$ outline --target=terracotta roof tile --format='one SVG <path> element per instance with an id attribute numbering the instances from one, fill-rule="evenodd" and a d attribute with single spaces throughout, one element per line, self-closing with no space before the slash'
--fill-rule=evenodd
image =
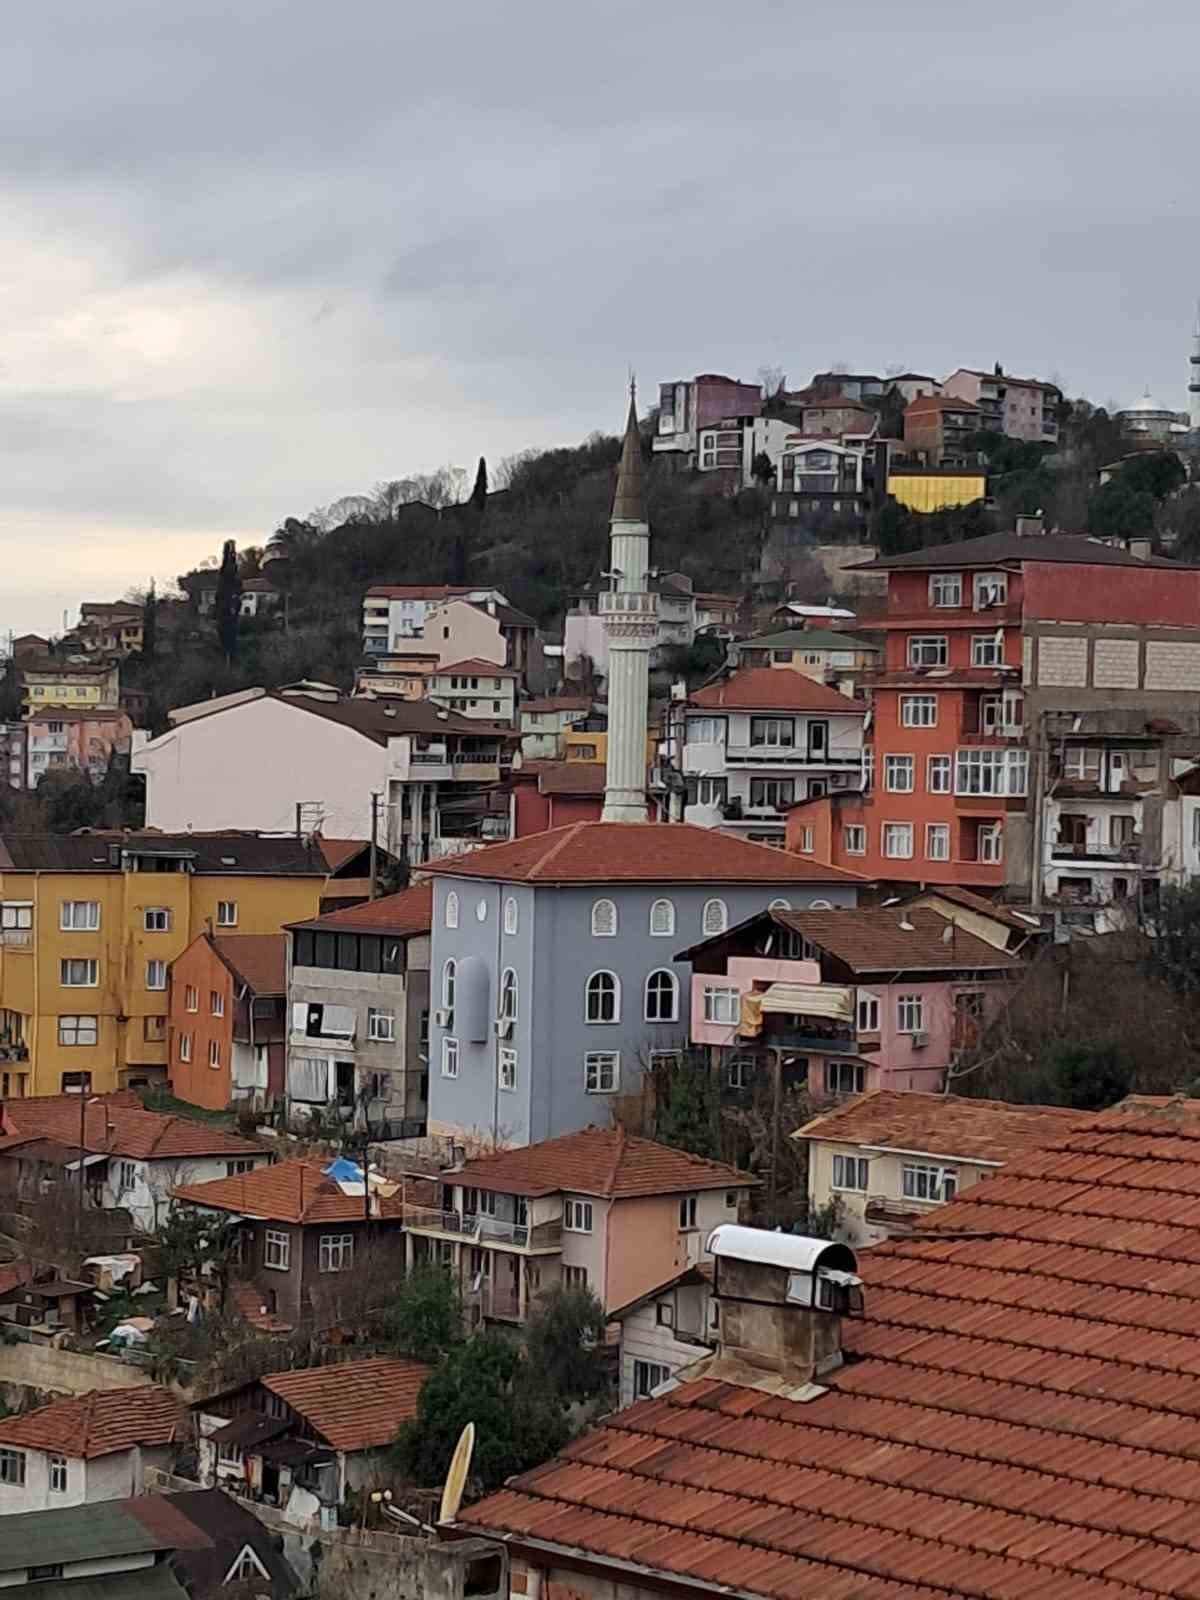
<path id="1" fill-rule="evenodd" d="M 186 1411 L 176 1396 L 158 1384 L 143 1387 L 91 1392 L 55 1401 L 24 1414 L 0 1420 L 0 1445 L 25 1447 L 88 1460 L 138 1445 L 145 1447 L 167 1445 L 185 1436 Z"/>
<path id="2" fill-rule="evenodd" d="M 246 934 L 211 936 L 212 947 L 224 963 L 256 996 L 265 997 L 280 996 L 286 994 L 286 936 L 282 933 L 269 934 Z"/>
<path id="3" fill-rule="evenodd" d="M 625 1133 L 623 1129 L 590 1129 L 472 1160 L 452 1176 L 454 1182 L 485 1189 L 530 1196 L 574 1192 L 615 1199 L 758 1184 L 757 1178 L 724 1163 L 708 1160 L 657 1142 Z"/>
<path id="4" fill-rule="evenodd" d="M 289 925 L 290 929 L 378 932 L 404 937 L 430 932 L 432 925 L 432 883 L 427 880 L 399 892 L 326 914 L 317 918 Z"/>
<path id="5" fill-rule="evenodd" d="M 688 700 L 688 706 L 707 709 L 822 711 L 852 715 L 865 713 L 865 704 L 851 699 L 800 672 L 768 667 L 744 669 L 718 683 L 711 684 L 693 693 Z"/>
<path id="6" fill-rule="evenodd" d="M 681 1577 L 733 1585 L 751 1594 L 890 1600 L 968 1596 L 977 1600 L 1143 1600 L 1200 1594 L 1200 1323 L 1200 1101 L 1132 1099 L 1109 1113 L 1063 1117 L 1053 1108 L 985 1108 L 982 1116 L 1044 1118 L 1055 1124 L 1038 1150 L 1011 1148 L 1006 1168 L 933 1213 L 913 1235 L 862 1252 L 867 1314 L 842 1324 L 846 1365 L 823 1379 L 827 1391 L 807 1404 L 705 1378 L 609 1417 L 556 1458 L 460 1516 L 461 1526 L 512 1540 L 570 1544 L 575 1559 L 642 1562 L 650 1571 L 638 1586 L 652 1590 Z M 885 1097 L 871 1095 L 842 1115 L 860 1115 Z"/>
<path id="7" fill-rule="evenodd" d="M 478 658 L 467 658 L 448 664 L 440 664 L 430 676 L 443 676 L 447 674 L 483 674 L 495 677 L 515 678 L 520 676 L 514 669 Z"/>
<path id="8" fill-rule="evenodd" d="M 186 1204 L 215 1208 L 266 1220 L 308 1224 L 364 1221 L 364 1197 L 345 1194 L 335 1181 L 324 1174 L 321 1163 L 294 1158 L 245 1173 L 196 1184 L 181 1185 L 172 1190 L 175 1197 Z M 403 1215 L 403 1189 L 392 1195 L 381 1194 L 372 1198 L 372 1218 L 399 1221 Z"/>
<path id="9" fill-rule="evenodd" d="M 813 1119 L 794 1132 L 793 1137 L 890 1148 L 1001 1163 L 1040 1144 L 1060 1130 L 1078 1122 L 1079 1112 L 1070 1108 L 967 1099 L 943 1094 L 878 1090 L 859 1097 Z"/>
<path id="10" fill-rule="evenodd" d="M 103 1152 L 134 1160 L 175 1160 L 207 1155 L 250 1156 L 264 1153 L 261 1145 L 207 1122 L 151 1111 L 143 1107 L 136 1097 L 124 1093 L 98 1097 L 84 1108 L 84 1148 L 93 1153 Z M 0 1101 L 0 1120 L 6 1133 L 47 1139 L 74 1150 L 80 1146 L 80 1099 L 75 1094 Z"/>
<path id="11" fill-rule="evenodd" d="M 433 874 L 551 884 L 626 883 L 740 883 L 774 885 L 807 882 L 864 882 L 859 874 L 805 860 L 793 854 L 689 824 L 581 822 L 425 865 L 423 870 Z"/>
<path id="12" fill-rule="evenodd" d="M 392 1443 L 401 1424 L 415 1415 L 419 1393 L 433 1368 L 413 1360 L 381 1357 L 265 1375 L 259 1382 L 300 1414 L 330 1445 L 339 1450 L 354 1451 L 380 1447 Z"/>
<path id="13" fill-rule="evenodd" d="M 774 920 L 792 929 L 857 972 L 968 968 L 1020 969 L 1021 960 L 970 934 L 929 908 L 906 906 L 893 908 L 858 908 L 832 912 L 810 911 L 773 911 Z"/>
<path id="14" fill-rule="evenodd" d="M 343 839 L 326 838 L 317 834 L 314 840 L 322 855 L 331 873 L 337 871 L 349 861 L 369 847 L 369 840 Z"/>

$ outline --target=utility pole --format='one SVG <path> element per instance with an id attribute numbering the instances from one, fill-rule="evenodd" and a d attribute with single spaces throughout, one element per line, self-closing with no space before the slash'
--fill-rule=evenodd
<path id="1" fill-rule="evenodd" d="M 369 880 L 369 899 L 374 900 L 378 895 L 378 824 L 381 795 L 379 791 L 373 791 L 371 795 L 371 826 Z"/>

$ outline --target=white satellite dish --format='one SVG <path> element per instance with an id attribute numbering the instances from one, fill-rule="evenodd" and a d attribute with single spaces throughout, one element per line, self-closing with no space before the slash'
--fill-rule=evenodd
<path id="1" fill-rule="evenodd" d="M 475 1439 L 475 1427 L 473 1422 L 468 1422 L 464 1427 L 458 1441 L 448 1470 L 442 1493 L 438 1520 L 442 1523 L 452 1521 L 458 1514 L 469 1472 Z"/>

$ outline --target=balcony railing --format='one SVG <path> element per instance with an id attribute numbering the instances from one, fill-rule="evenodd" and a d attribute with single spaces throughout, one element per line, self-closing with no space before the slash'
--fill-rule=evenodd
<path id="1" fill-rule="evenodd" d="M 0 933 L 0 946 L 7 948 L 28 950 L 33 948 L 34 934 L 33 929 L 2 929 Z"/>
<path id="2" fill-rule="evenodd" d="M 627 615 L 653 617 L 657 613 L 656 597 L 653 593 L 638 591 L 617 591 L 602 591 L 598 597 L 600 615 Z"/>
<path id="3" fill-rule="evenodd" d="M 425 1208 L 410 1208 L 405 1215 L 410 1228 L 426 1232 L 433 1232 L 474 1245 L 491 1244 L 525 1250 L 553 1250 L 561 1245 L 562 1225 L 560 1219 L 530 1225 L 507 1221 L 482 1214 L 462 1213 L 452 1210 Z"/>

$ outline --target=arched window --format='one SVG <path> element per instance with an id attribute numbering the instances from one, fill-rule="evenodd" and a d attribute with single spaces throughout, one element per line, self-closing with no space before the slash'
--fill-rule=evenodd
<path id="1" fill-rule="evenodd" d="M 705 936 L 711 936 L 725 932 L 728 925 L 728 913 L 726 904 L 722 899 L 714 898 L 705 902 L 702 915 L 702 931 Z"/>
<path id="2" fill-rule="evenodd" d="M 509 935 L 515 935 L 518 930 L 518 904 L 514 897 L 506 897 L 504 905 L 504 934 Z"/>
<path id="3" fill-rule="evenodd" d="M 672 901 L 666 898 L 654 900 L 650 909 L 649 932 L 655 936 L 673 936 L 675 932 L 675 908 Z"/>
<path id="4" fill-rule="evenodd" d="M 810 902 L 808 909 L 813 910 L 829 910 L 833 909 L 831 902 L 823 899 L 818 899 Z"/>
<path id="5" fill-rule="evenodd" d="M 675 1022 L 678 1016 L 678 983 L 674 973 L 666 969 L 651 971 L 646 980 L 644 1015 L 647 1022 Z"/>
<path id="6" fill-rule="evenodd" d="M 593 903 L 591 915 L 591 931 L 593 936 L 602 937 L 616 936 L 617 930 L 617 911 L 615 902 L 610 899 L 600 899 Z"/>
<path id="7" fill-rule="evenodd" d="M 445 907 L 445 926 L 449 929 L 457 929 L 459 925 L 459 897 L 456 891 L 450 890 L 446 896 Z"/>
<path id="8" fill-rule="evenodd" d="M 619 1021 L 620 1011 L 620 998 L 619 981 L 612 971 L 599 971 L 592 974 L 587 981 L 585 999 L 585 1018 L 588 1023 L 614 1023 Z"/>
<path id="9" fill-rule="evenodd" d="M 502 1019 L 515 1022 L 518 1014 L 518 982 L 515 970 L 507 967 L 503 974 L 501 982 L 499 1015 Z"/>
<path id="10" fill-rule="evenodd" d="M 442 977 L 442 1005 L 444 1009 L 452 1012 L 455 1004 L 456 971 L 456 963 L 453 959 L 445 961 Z"/>
<path id="11" fill-rule="evenodd" d="M 785 898 L 775 898 L 769 904 L 768 909 L 772 911 L 785 911 L 791 909 L 790 902 Z"/>

